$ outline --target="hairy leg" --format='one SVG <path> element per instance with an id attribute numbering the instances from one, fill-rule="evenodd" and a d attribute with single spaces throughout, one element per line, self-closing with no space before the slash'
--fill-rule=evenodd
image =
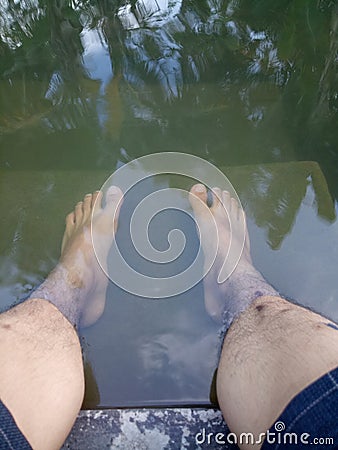
<path id="1" fill-rule="evenodd" d="M 207 193 L 204 185 L 195 185 L 191 190 L 190 199 L 198 225 L 203 250 L 207 254 L 213 246 L 214 235 L 210 232 L 212 228 L 211 217 L 215 220 L 220 238 L 215 263 L 205 279 L 205 295 L 206 309 L 215 320 L 222 323 L 225 336 L 217 375 L 217 394 L 224 418 L 232 431 L 238 434 L 250 432 L 257 436 L 267 431 L 272 426 L 291 399 L 307 386 L 324 374 L 338 366 L 338 330 L 332 322 L 313 312 L 282 299 L 276 291 L 252 265 L 248 234 L 240 261 L 229 279 L 218 285 L 217 278 L 228 250 L 230 239 L 230 227 L 228 215 L 234 228 L 232 239 L 238 239 L 235 226 L 245 219 L 244 212 L 235 199 L 230 198 L 230 194 L 217 188 L 213 189 L 213 205 L 207 210 Z M 250 444 L 247 448 L 253 448 Z"/>
<path id="2" fill-rule="evenodd" d="M 0 397 L 2 401 L 12 414 L 18 426 L 34 449 L 56 449 L 60 447 L 70 431 L 82 403 L 84 392 L 84 378 L 81 349 L 78 337 L 74 328 L 64 316 L 49 302 L 39 299 L 31 299 L 0 315 L 0 337 L 1 341 L 0 360 Z"/>
<path id="3" fill-rule="evenodd" d="M 103 312 L 107 280 L 95 257 L 91 242 L 90 229 L 92 223 L 99 236 L 99 244 L 108 250 L 112 242 L 117 225 L 118 214 L 123 192 L 116 188 L 112 188 L 107 192 L 105 208 L 95 208 L 95 213 L 92 217 L 95 202 L 101 202 L 101 192 L 87 195 L 84 200 L 76 205 L 74 212 L 67 216 L 60 261 L 43 284 L 33 293 L 29 299 L 0 315 L 0 398 L 13 416 L 18 426 L 34 449 L 41 450 L 58 449 L 66 438 L 75 420 L 83 399 L 84 391 L 84 378 L 81 348 L 75 328 L 81 325 L 88 325 L 96 321 Z"/>
<path id="4" fill-rule="evenodd" d="M 257 436 L 261 433 L 265 433 L 276 421 L 289 402 L 302 390 L 324 374 L 338 366 L 338 331 L 333 323 L 319 315 L 280 298 L 272 297 L 260 297 L 244 312 L 237 319 L 230 328 L 225 338 L 218 370 L 217 385 L 218 398 L 225 419 L 232 430 L 238 434 L 251 431 Z"/>

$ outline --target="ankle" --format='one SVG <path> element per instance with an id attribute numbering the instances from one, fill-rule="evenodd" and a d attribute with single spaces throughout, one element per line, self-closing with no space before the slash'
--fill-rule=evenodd
<path id="1" fill-rule="evenodd" d="M 226 333 L 235 319 L 243 312 L 247 310 L 253 302 L 259 298 L 264 297 L 279 296 L 278 292 L 274 289 L 254 267 L 250 265 L 243 265 L 237 267 L 230 278 L 223 283 L 224 301 L 224 308 L 222 316 L 222 323 L 223 323 L 221 331 L 222 343 Z"/>
<path id="2" fill-rule="evenodd" d="M 85 296 L 83 290 L 78 281 L 78 276 L 72 277 L 69 272 L 60 264 L 58 264 L 45 281 L 33 291 L 29 297 L 29 299 L 39 299 L 46 300 L 53 304 L 68 320 L 73 326 L 77 327 L 79 323 L 81 314 L 80 299 Z"/>

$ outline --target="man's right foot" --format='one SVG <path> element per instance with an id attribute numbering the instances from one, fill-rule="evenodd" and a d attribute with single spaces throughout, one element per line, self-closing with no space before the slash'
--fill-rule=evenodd
<path id="1" fill-rule="evenodd" d="M 74 325 L 88 326 L 96 322 L 102 314 L 104 309 L 108 279 L 102 267 L 98 263 L 92 243 L 92 232 L 95 233 L 95 243 L 100 246 L 100 256 L 105 257 L 102 262 L 106 265 L 106 259 L 116 233 L 119 212 L 123 198 L 122 190 L 115 186 L 111 186 L 106 193 L 106 206 L 101 208 L 102 194 L 99 190 L 93 194 L 87 194 L 84 199 L 76 205 L 74 211 L 66 217 L 66 229 L 63 237 L 60 261 L 41 286 L 31 294 L 30 298 L 39 298 L 48 300 L 56 306 L 68 319 Z"/>
<path id="2" fill-rule="evenodd" d="M 207 191 L 205 185 L 197 184 L 191 188 L 189 197 L 195 216 L 200 235 L 201 245 L 207 260 L 212 251 L 216 253 L 216 258 L 210 270 L 204 278 L 205 306 L 208 313 L 215 321 L 224 323 L 224 315 L 226 314 L 228 323 L 232 321 L 239 313 L 246 309 L 253 300 L 263 295 L 277 295 L 276 291 L 266 282 L 262 276 L 253 266 L 250 251 L 250 243 L 245 221 L 245 213 L 236 200 L 227 192 L 215 187 L 212 192 L 212 207 L 207 207 Z M 239 249 L 244 248 L 236 267 L 227 268 L 230 277 L 221 283 L 217 281 L 224 262 L 228 254 L 231 238 L 234 242 L 234 248 Z M 216 223 L 218 234 L 218 243 L 214 233 Z M 245 230 L 245 242 L 243 242 L 243 226 Z"/>

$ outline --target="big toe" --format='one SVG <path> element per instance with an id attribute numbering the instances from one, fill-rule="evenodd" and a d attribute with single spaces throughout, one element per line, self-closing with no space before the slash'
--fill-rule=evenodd
<path id="1" fill-rule="evenodd" d="M 123 201 L 123 194 L 120 188 L 115 186 L 111 186 L 106 192 L 105 197 L 104 207 L 101 206 L 102 200 L 102 191 L 98 191 L 96 196 L 94 205 L 93 206 L 93 221 L 92 232 L 98 236 L 102 234 L 111 234 L 112 230 L 114 233 L 117 229 L 119 212 Z"/>
<path id="2" fill-rule="evenodd" d="M 120 209 L 123 202 L 123 193 L 121 189 L 119 187 L 115 186 L 110 186 L 107 191 L 105 196 L 106 204 L 104 208 L 104 213 L 105 215 L 110 217 L 112 221 L 113 220 L 117 222 Z"/>
<path id="3" fill-rule="evenodd" d="M 207 205 L 208 196 L 206 187 L 202 184 L 195 184 L 190 190 L 189 196 L 189 200 L 195 214 L 199 215 L 207 213 L 207 212 L 209 208 Z"/>

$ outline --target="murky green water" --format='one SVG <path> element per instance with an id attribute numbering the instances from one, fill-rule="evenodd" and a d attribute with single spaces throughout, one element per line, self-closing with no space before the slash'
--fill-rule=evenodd
<path id="1" fill-rule="evenodd" d="M 338 260 L 338 228 L 335 211 L 338 194 L 338 148 L 337 144 L 338 92 L 337 69 L 338 28 L 337 4 L 333 1 L 284 0 L 273 4 L 267 0 L 195 1 L 137 0 L 127 5 L 119 1 L 28 1 L 22 2 L 2 1 L 0 5 L 0 189 L 1 219 L 0 250 L 0 306 L 5 307 L 27 294 L 33 286 L 41 282 L 57 261 L 65 216 L 85 193 L 100 187 L 110 173 L 130 160 L 150 153 L 176 151 L 197 155 L 222 168 L 236 187 L 247 212 L 254 261 L 267 278 L 285 295 L 292 297 L 338 320 L 338 289 L 336 271 Z M 87 389 L 86 406 L 110 406 L 208 403 L 210 385 L 217 354 L 217 327 L 205 313 L 201 285 L 175 299 L 152 301 L 131 297 L 111 284 L 108 290 L 106 310 L 99 322 L 83 332 L 82 338 L 87 367 Z M 183 225 L 193 247 L 198 244 L 195 231 L 188 222 Z M 156 235 L 168 221 L 168 217 L 157 225 Z"/>

